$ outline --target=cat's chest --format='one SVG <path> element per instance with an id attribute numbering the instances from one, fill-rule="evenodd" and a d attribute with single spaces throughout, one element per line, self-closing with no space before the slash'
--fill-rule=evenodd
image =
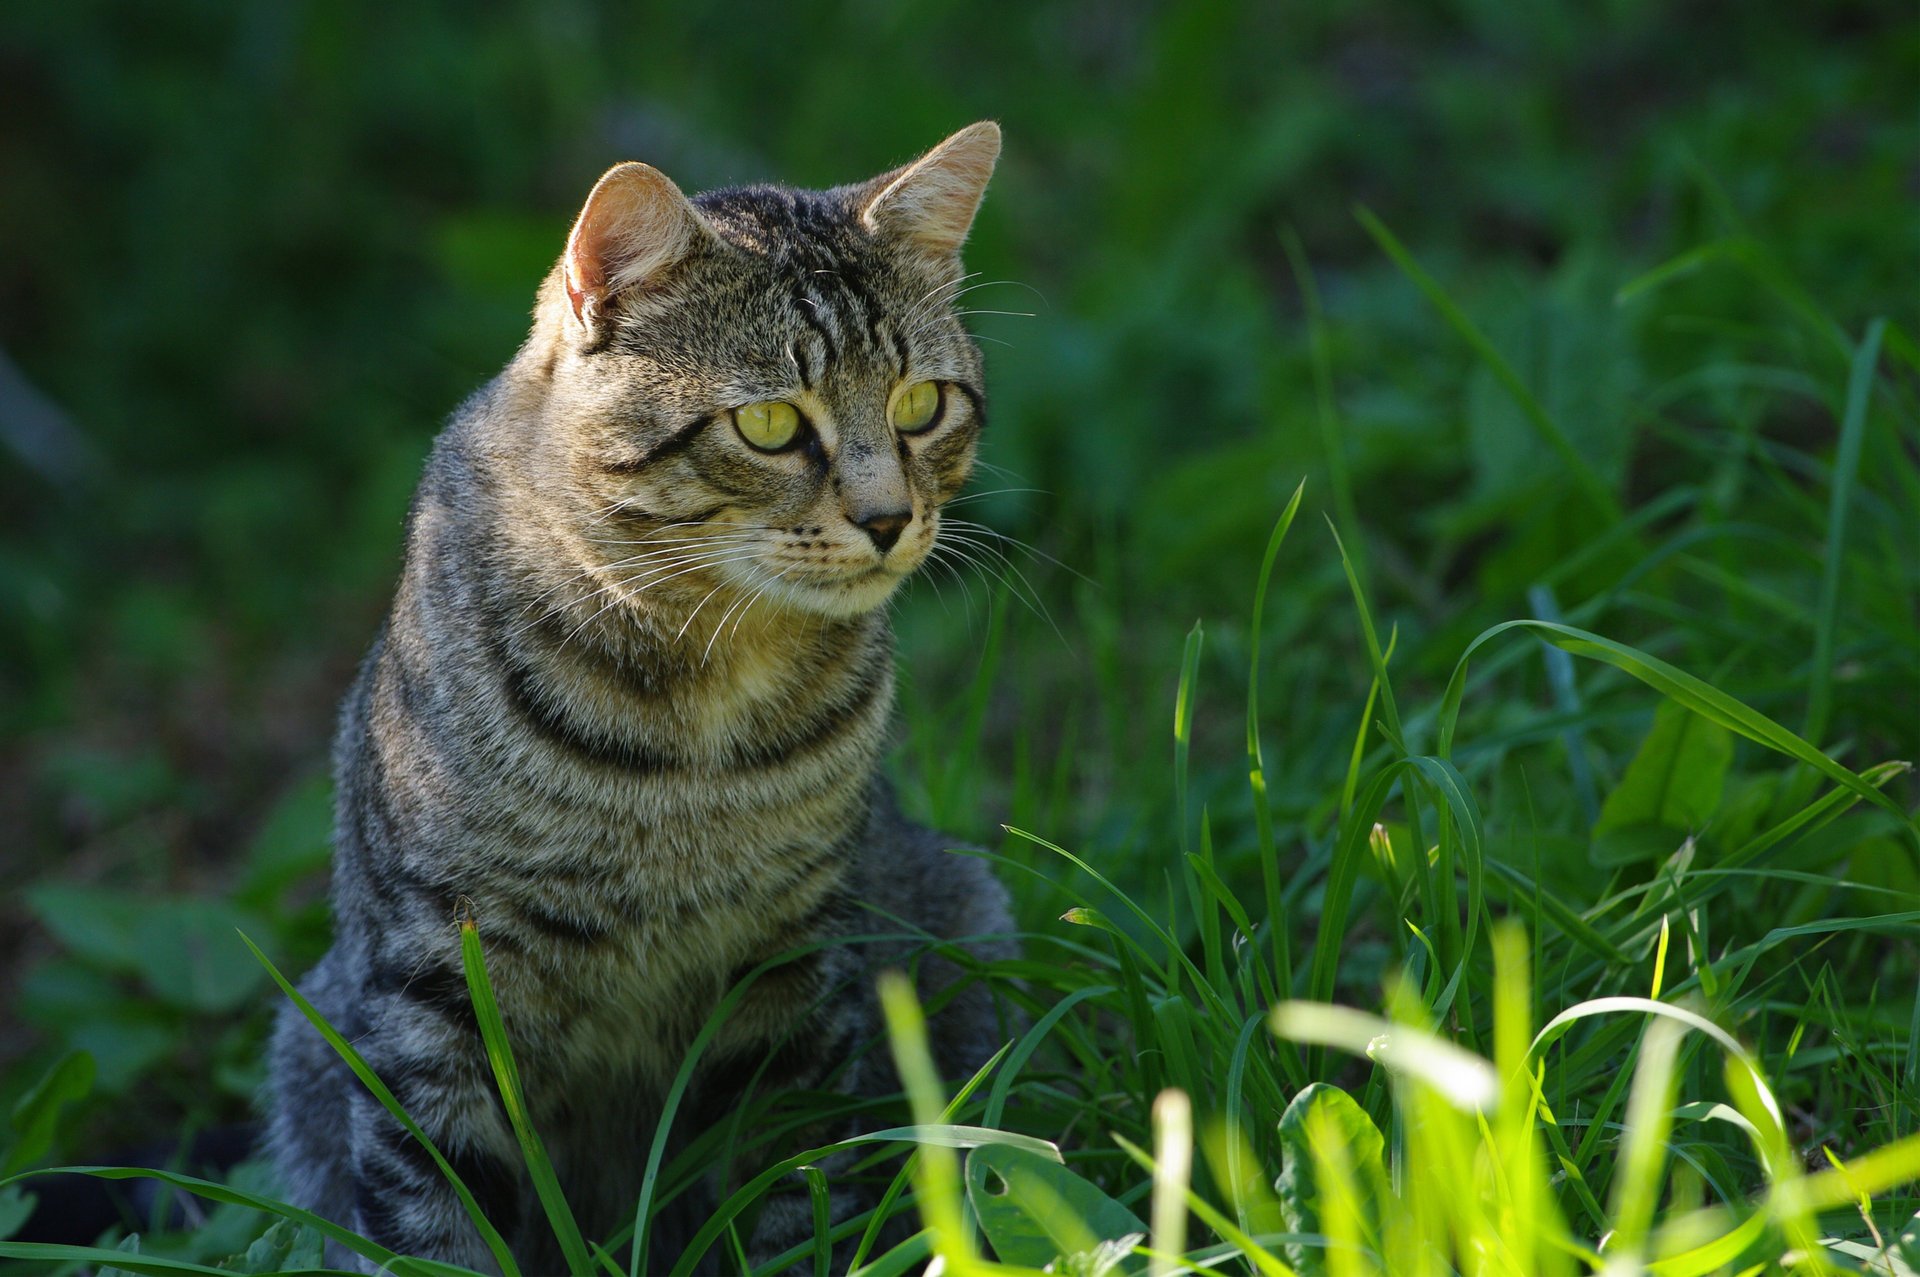
<path id="1" fill-rule="evenodd" d="M 729 1025 L 740 1016 L 743 997 L 752 1004 L 756 1026 L 769 1017 L 803 1019 L 810 1006 L 804 999 L 769 1010 L 765 998 L 752 998 L 751 983 L 736 991 L 744 975 L 782 945 L 780 929 L 748 913 L 715 910 L 665 928 L 636 926 L 587 952 L 572 954 L 557 968 L 549 967 L 531 980 L 521 979 L 516 994 L 538 1009 L 546 1027 L 541 1054 L 564 1073 L 589 1081 L 621 1076 L 663 1094 L 701 1030 L 716 1019 Z"/>

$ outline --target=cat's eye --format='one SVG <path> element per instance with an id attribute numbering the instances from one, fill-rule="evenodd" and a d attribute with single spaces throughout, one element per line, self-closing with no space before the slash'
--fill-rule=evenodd
<path id="1" fill-rule="evenodd" d="M 938 382 L 922 381 L 911 386 L 897 397 L 892 412 L 892 421 L 895 428 L 905 433 L 912 433 L 930 428 L 940 418 L 942 405 L 942 391 Z"/>
<path id="2" fill-rule="evenodd" d="M 793 404 L 783 401 L 760 401 L 736 408 L 731 412 L 737 432 L 751 445 L 764 451 L 777 451 L 790 445 L 799 433 L 801 422 L 799 411 Z"/>

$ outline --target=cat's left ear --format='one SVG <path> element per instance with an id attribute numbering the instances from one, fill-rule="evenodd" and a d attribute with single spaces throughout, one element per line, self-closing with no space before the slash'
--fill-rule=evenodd
<path id="1" fill-rule="evenodd" d="M 598 327 L 608 300 L 623 290 L 644 283 L 687 257 L 701 241 L 715 234 L 674 182 L 648 164 L 628 162 L 609 169 L 593 188 L 569 236 L 563 266 L 565 289 L 575 317 L 591 333 Z"/>
<path id="2" fill-rule="evenodd" d="M 916 162 L 867 183 L 861 212 L 862 223 L 877 235 L 894 238 L 941 259 L 957 254 L 969 231 L 1000 152 L 1002 135 L 996 122 L 982 121 L 959 130 Z"/>

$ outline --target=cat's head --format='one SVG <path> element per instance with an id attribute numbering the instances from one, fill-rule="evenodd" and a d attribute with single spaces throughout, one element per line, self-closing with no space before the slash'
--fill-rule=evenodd
<path id="1" fill-rule="evenodd" d="M 987 121 L 959 131 L 916 162 L 862 183 L 821 191 L 762 186 L 718 190 L 689 200 L 663 173 L 639 162 L 615 166 L 593 188 L 542 299 L 548 433 L 596 567 L 636 600 L 712 588 L 753 593 L 803 612 L 847 617 L 879 607 L 934 548 L 942 507 L 968 479 L 983 417 L 982 361 L 954 306 L 965 284 L 959 254 L 999 153 L 999 129 Z"/>

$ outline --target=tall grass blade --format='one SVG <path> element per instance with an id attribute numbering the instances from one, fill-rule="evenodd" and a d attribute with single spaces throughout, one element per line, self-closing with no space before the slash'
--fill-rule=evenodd
<path id="1" fill-rule="evenodd" d="M 1831 711 L 1835 632 L 1844 559 L 1845 536 L 1880 351 L 1887 324 L 1883 318 L 1871 320 L 1853 358 L 1839 438 L 1832 469 L 1831 490 L 1820 595 L 1815 615 L 1815 644 L 1804 736 L 1817 745 L 1825 734 Z"/>
<path id="2" fill-rule="evenodd" d="M 428 1153 L 457 1196 L 504 1276 L 519 1277 L 519 1269 L 511 1252 L 496 1228 L 488 1221 L 470 1191 L 448 1161 L 352 1045 L 299 992 L 244 932 L 238 934 L 276 983 L 381 1104 Z"/>
<path id="3" fill-rule="evenodd" d="M 1186 638 L 1177 693 L 1174 720 L 1174 743 L 1176 799 L 1180 823 L 1180 846 L 1183 854 L 1191 850 L 1191 822 L 1189 812 L 1189 760 L 1198 668 L 1204 637 L 1203 624 L 1197 618 Z"/>
<path id="4" fill-rule="evenodd" d="M 308 1227 L 356 1254 L 400 1275 L 409 1272 L 429 1273 L 436 1267 L 428 1261 L 398 1256 L 386 1248 L 312 1212 L 228 1185 L 165 1169 L 86 1165 L 47 1168 L 19 1173 L 0 1180 L 1 1189 L 45 1174 L 81 1174 L 107 1180 L 151 1179 L 210 1201 L 243 1207 L 280 1217 Z"/>
<path id="5" fill-rule="evenodd" d="M 1262 651 L 1261 638 L 1266 598 L 1279 551 L 1299 509 L 1306 483 L 1303 477 L 1276 522 L 1266 545 L 1257 582 L 1249 630 L 1249 662 L 1247 704 L 1247 747 L 1257 841 L 1272 953 L 1272 983 L 1277 992 L 1269 996 L 1288 996 L 1291 992 L 1292 978 L 1290 913 L 1281 890 L 1277 847 L 1268 792 L 1260 731 L 1259 682 Z"/>
<path id="6" fill-rule="evenodd" d="M 1192 1162 L 1192 1112 L 1187 1093 L 1171 1088 L 1160 1093 L 1153 1108 L 1155 1151 L 1151 1221 L 1152 1256 L 1148 1269 L 1149 1277 L 1171 1277 L 1176 1270 L 1175 1261 L 1186 1250 L 1187 1198 Z"/>
<path id="7" fill-rule="evenodd" d="M 1676 1062 L 1684 1027 L 1672 1020 L 1656 1019 L 1649 1024 L 1643 1038 L 1626 1113 L 1622 1150 L 1614 1178 L 1613 1227 L 1606 1273 L 1623 1277 L 1640 1272 L 1644 1250 L 1658 1201 L 1677 1085 Z"/>
<path id="8" fill-rule="evenodd" d="M 1366 206 L 1356 206 L 1355 215 L 1367 232 L 1426 297 L 1446 321 L 1484 363 L 1517 404 L 1540 438 L 1559 456 L 1568 473 L 1596 511 L 1603 515 L 1608 523 L 1617 523 L 1626 516 L 1615 498 L 1506 359 L 1383 223 Z"/>
<path id="9" fill-rule="evenodd" d="M 596 1269 L 543 1144 L 527 1112 L 523 1088 L 502 1016 L 487 973 L 477 926 L 470 917 L 460 922 L 463 965 L 478 1023 L 503 1105 L 518 1140 L 530 1178 L 572 1274 L 579 1277 Z"/>
<path id="10" fill-rule="evenodd" d="M 1362 531 L 1346 456 L 1346 445 L 1333 395 L 1331 362 L 1326 322 L 1314 273 L 1297 234 L 1290 225 L 1282 229 L 1281 240 L 1303 302 L 1307 326 L 1309 357 L 1315 393 L 1316 415 L 1339 523 L 1355 536 L 1354 555 L 1360 576 L 1366 581 L 1369 577 Z"/>
<path id="11" fill-rule="evenodd" d="M 1274 1032 L 1291 1040 L 1331 1045 L 1372 1060 L 1395 1073 L 1405 1074 L 1425 1084 L 1460 1110 L 1475 1111 L 1494 1108 L 1501 1090 L 1494 1068 L 1479 1056 L 1427 1031 L 1348 1008 L 1316 1002 L 1291 1001 L 1274 1008 L 1270 1021 Z"/>
<path id="12" fill-rule="evenodd" d="M 930 1053 L 924 1016 L 910 980 L 900 972 L 888 971 L 879 976 L 878 992 L 896 1065 L 917 1124 L 936 1126 L 944 1108 L 939 1079 Z M 974 1242 L 963 1211 L 963 1183 L 957 1159 L 949 1146 L 923 1141 L 915 1192 L 923 1217 L 932 1234 L 934 1250 L 950 1271 L 965 1272 L 972 1264 Z"/>

